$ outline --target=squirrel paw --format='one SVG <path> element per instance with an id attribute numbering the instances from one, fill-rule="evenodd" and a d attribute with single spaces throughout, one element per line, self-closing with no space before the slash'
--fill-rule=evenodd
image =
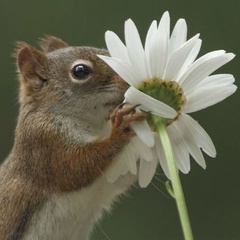
<path id="1" fill-rule="evenodd" d="M 144 113 L 140 112 L 137 112 L 136 109 L 139 105 L 137 105 L 131 106 L 124 103 L 120 105 L 113 111 L 113 112 L 110 117 L 112 124 L 112 128 L 120 130 L 121 132 L 129 136 L 134 136 L 135 134 L 133 130 L 131 129 L 130 124 L 135 121 L 143 121 L 145 118 L 146 117 Z"/>

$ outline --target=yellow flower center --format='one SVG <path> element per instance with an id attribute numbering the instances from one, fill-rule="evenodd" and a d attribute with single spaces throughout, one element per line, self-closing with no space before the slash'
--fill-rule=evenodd
<path id="1" fill-rule="evenodd" d="M 176 110 L 178 113 L 177 117 L 174 119 L 166 119 L 164 120 L 166 124 L 167 125 L 171 124 L 179 115 L 182 108 L 185 104 L 186 103 L 186 99 L 184 95 L 184 93 L 181 87 L 177 82 L 173 81 L 167 81 L 156 78 L 152 78 L 142 82 L 138 85 L 138 89 L 144 93 L 156 99 L 157 100 L 162 102 L 166 104 Z M 148 119 L 151 126 L 151 119 Z"/>

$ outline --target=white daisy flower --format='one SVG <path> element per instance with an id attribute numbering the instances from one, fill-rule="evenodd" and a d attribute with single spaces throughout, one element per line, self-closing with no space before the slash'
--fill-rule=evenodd
<path id="1" fill-rule="evenodd" d="M 235 57 L 234 53 L 227 53 L 223 50 L 215 51 L 206 54 L 196 60 L 198 54 L 200 50 L 202 41 L 199 38 L 199 33 L 187 41 L 187 26 L 184 19 L 179 19 L 170 35 L 170 20 L 169 13 L 165 11 L 158 25 L 156 21 L 152 22 L 146 36 L 145 45 L 143 46 L 137 29 L 133 21 L 130 19 L 125 22 L 125 45 L 114 32 L 107 31 L 105 36 L 107 47 L 111 57 L 103 56 L 98 56 L 103 60 L 127 82 L 130 86 L 125 95 L 125 100 L 131 104 L 140 104 L 140 109 L 161 117 L 167 126 L 167 130 L 171 140 L 176 159 L 177 166 L 181 172 L 186 173 L 190 172 L 190 154 L 202 168 L 206 168 L 206 164 L 201 149 L 207 154 L 212 157 L 216 157 L 216 151 L 213 143 L 211 139 L 204 129 L 191 117 L 187 114 L 206 108 L 223 100 L 235 92 L 237 88 L 234 84 L 234 77 L 229 74 L 221 74 L 209 75 Z M 149 147 L 154 147 L 156 155 L 151 161 L 140 161 L 139 177 L 140 185 L 145 187 L 149 183 L 153 176 L 156 168 L 156 159 L 159 159 L 161 167 L 169 179 L 169 172 L 159 136 L 153 137 L 146 122 L 143 124 L 138 123 L 133 125 L 138 137 Z"/>

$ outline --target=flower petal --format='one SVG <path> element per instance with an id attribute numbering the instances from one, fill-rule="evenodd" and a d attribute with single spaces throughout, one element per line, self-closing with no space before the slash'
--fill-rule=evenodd
<path id="1" fill-rule="evenodd" d="M 198 85 L 198 87 L 202 87 L 202 86 L 206 87 L 219 86 L 217 85 L 225 86 L 233 84 L 235 81 L 233 75 L 229 74 L 216 74 L 208 77 L 201 81 Z"/>
<path id="2" fill-rule="evenodd" d="M 120 59 L 128 63 L 130 63 L 128 55 L 128 52 L 126 47 L 120 39 L 115 33 L 111 31 L 107 31 L 105 34 L 105 39 L 107 47 L 108 50 L 111 56 L 111 57 Z"/>
<path id="3" fill-rule="evenodd" d="M 127 148 L 123 151 L 125 151 L 124 159 L 126 163 L 126 165 L 128 169 L 132 174 L 137 175 L 137 163 L 136 163 L 139 158 L 136 153 L 138 152 L 134 152 L 134 150 L 129 149 L 131 148 Z M 121 162 L 123 160 L 122 158 Z"/>
<path id="4" fill-rule="evenodd" d="M 184 134 L 182 133 L 181 128 L 179 130 L 178 122 L 180 121 L 176 121 L 169 125 L 167 129 L 172 143 L 173 149 L 175 155 L 177 166 L 180 170 L 182 172 L 186 174 L 187 173 L 190 171 L 190 159 L 189 152 L 187 146 L 187 144 L 184 138 Z"/>
<path id="5" fill-rule="evenodd" d="M 188 151 L 187 146 L 185 143 L 185 141 L 184 140 L 181 144 L 173 146 L 176 158 L 177 167 L 178 167 L 181 172 L 185 174 L 189 173 L 190 169 L 190 156 Z"/>
<path id="6" fill-rule="evenodd" d="M 183 88 L 186 95 L 190 93 L 191 93 L 192 89 L 202 80 L 217 69 L 228 62 L 234 58 L 234 54 L 230 53 L 225 54 L 225 53 L 221 54 L 221 55 L 213 57 L 206 57 L 207 54 L 203 57 L 199 59 L 195 62 L 192 65 L 182 77 L 180 81 L 178 82 L 182 83 L 181 85 Z"/>
<path id="7" fill-rule="evenodd" d="M 155 150 L 160 163 L 160 165 L 164 173 L 168 179 L 170 179 L 170 175 L 167 162 L 164 152 L 161 141 L 158 135 L 156 133 L 155 138 Z"/>
<path id="8" fill-rule="evenodd" d="M 226 53 L 225 52 L 224 50 L 220 50 L 216 51 L 210 52 L 204 55 L 198 59 L 192 64 L 188 66 L 187 67 L 179 79 L 176 80 L 182 85 L 183 84 L 185 80 L 191 72 L 195 70 L 198 66 L 211 59 L 222 55 Z M 196 50 L 200 50 L 199 48 Z M 197 82 L 196 84 L 198 84 Z"/>
<path id="9" fill-rule="evenodd" d="M 183 109 L 184 112 L 189 113 L 195 112 L 213 105 L 218 103 L 222 101 L 231 95 L 235 92 L 237 88 L 236 85 L 231 84 L 233 85 L 227 86 L 216 86 L 200 88 L 198 89 L 200 90 L 196 91 L 187 98 L 187 102 Z"/>
<path id="10" fill-rule="evenodd" d="M 137 86 L 140 80 L 136 77 L 136 76 L 132 70 L 132 66 L 123 61 L 122 60 L 110 57 L 101 55 L 98 55 L 98 57 L 102 59 L 104 61 L 124 80 L 130 85 Z"/>
<path id="11" fill-rule="evenodd" d="M 176 82 L 180 82 L 179 81 L 183 75 L 187 70 L 193 63 L 197 57 L 201 48 L 202 40 L 200 39 L 198 39 L 197 42 L 193 48 L 190 53 L 185 60 L 185 62 L 184 62 L 180 71 L 177 77 L 176 78 Z"/>
<path id="12" fill-rule="evenodd" d="M 156 77 L 162 78 L 166 67 L 168 56 L 169 35 L 170 22 L 169 13 L 165 12 L 162 17 L 160 21 L 158 30 L 153 39 L 152 47 L 149 50 L 148 55 L 146 55 L 147 60 L 149 63 L 151 74 L 151 76 Z"/>
<path id="13" fill-rule="evenodd" d="M 131 148 L 127 147 L 116 156 L 115 161 L 114 161 L 106 172 L 105 174 L 108 181 L 112 183 L 116 181 L 121 175 L 125 175 L 128 171 L 129 170 L 125 160 L 129 156 L 128 151 L 131 151 Z"/>
<path id="14" fill-rule="evenodd" d="M 148 52 L 153 42 L 153 40 L 152 42 L 153 38 L 155 35 L 157 31 L 157 22 L 155 19 L 151 24 L 147 33 L 145 43 L 145 52 Z"/>
<path id="15" fill-rule="evenodd" d="M 164 103 L 161 102 L 145 94 L 133 87 L 131 87 L 126 91 L 125 96 L 126 101 L 134 105 L 136 104 L 140 104 L 140 108 L 147 111 L 151 111 L 153 113 L 162 117 L 173 119 L 177 114 L 175 110 Z"/>
<path id="16" fill-rule="evenodd" d="M 175 25 L 173 30 L 171 36 L 169 44 L 169 59 L 177 50 L 177 49 L 185 43 L 187 38 L 187 25 L 185 20 L 183 19 L 179 19 Z"/>
<path id="17" fill-rule="evenodd" d="M 152 161 L 153 157 L 152 148 L 149 147 L 144 144 L 139 137 L 133 137 L 131 141 L 131 146 L 132 144 L 133 148 L 137 154 L 147 161 Z M 152 135 L 153 137 L 153 132 Z"/>
<path id="18" fill-rule="evenodd" d="M 159 31 L 163 30 L 164 32 L 165 30 L 169 39 L 170 31 L 170 16 L 168 11 L 165 11 L 162 16 L 159 23 Z"/>
<path id="19" fill-rule="evenodd" d="M 147 72 L 146 65 L 145 54 L 141 40 L 137 29 L 134 23 L 131 19 L 128 19 L 125 23 L 125 36 L 126 46 L 128 51 L 128 55 L 135 73 L 136 77 L 142 80 L 146 79 L 147 77 Z"/>
<path id="20" fill-rule="evenodd" d="M 151 67 L 149 61 L 147 61 L 151 47 L 152 47 L 153 41 L 155 38 L 157 31 L 157 21 L 153 21 L 150 26 L 148 31 L 147 34 L 145 42 L 145 54 L 146 60 L 147 72 L 148 78 L 152 78 L 153 76 L 151 74 L 151 69 L 150 71 Z"/>
<path id="21" fill-rule="evenodd" d="M 190 129 L 187 131 L 190 131 L 193 138 L 197 146 L 202 148 L 203 151 L 207 154 L 212 157 L 215 157 L 216 155 L 216 150 L 214 145 L 211 139 L 207 133 L 198 123 L 198 122 L 193 119 L 193 118 L 186 114 L 182 113 L 181 115 L 181 119 L 179 121 L 182 123 L 184 123 L 183 127 L 186 129 Z"/>
<path id="22" fill-rule="evenodd" d="M 148 186 L 152 179 L 156 171 L 157 165 L 158 164 L 157 157 L 155 157 L 152 161 L 148 162 L 142 159 L 140 160 L 139 173 L 139 183 L 140 187 L 144 188 Z"/>
<path id="23" fill-rule="evenodd" d="M 204 169 L 206 169 L 206 163 L 202 153 L 199 147 L 192 142 L 190 141 L 188 141 L 187 144 L 188 150 L 191 155 L 196 162 Z"/>
<path id="24" fill-rule="evenodd" d="M 163 78 L 163 79 L 168 80 L 172 80 L 172 81 L 176 79 L 176 77 L 181 69 L 187 57 L 190 53 L 193 48 L 196 44 L 199 36 L 199 34 L 198 34 L 189 40 L 176 51 L 169 60 L 168 64 L 167 65 L 165 74 Z"/>
<path id="25" fill-rule="evenodd" d="M 136 134 L 144 144 L 150 148 L 154 146 L 155 143 L 154 140 L 153 134 L 150 127 L 149 126 L 146 120 L 142 122 L 135 122 L 131 123 L 131 128 L 133 129 Z"/>
<path id="26" fill-rule="evenodd" d="M 189 127 L 188 121 L 189 119 L 184 118 L 186 117 L 181 117 L 178 121 L 177 123 L 181 132 L 186 144 L 188 151 L 199 165 L 205 169 L 206 167 L 205 159 L 204 158 L 202 154 L 200 149 L 198 149 L 202 146 L 200 146 L 198 141 L 196 141 L 197 139 L 192 130 L 191 125 Z M 190 116 L 185 115 L 188 117 Z"/>
<path id="27" fill-rule="evenodd" d="M 193 65 L 192 63 L 192 65 L 187 67 L 188 71 L 184 72 L 183 76 L 177 81 L 181 84 L 182 84 L 187 76 L 188 73 L 189 75 L 189 71 L 193 71 L 196 67 L 202 64 L 206 61 L 208 61 L 208 60 L 222 55 L 226 53 L 225 52 L 224 50 L 216 50 L 218 51 L 213 51 L 206 54 L 201 57 L 194 62 L 194 64 L 192 60 Z M 196 51 L 198 54 L 199 51 L 200 50 L 199 47 L 195 50 L 198 50 L 198 51 Z"/>

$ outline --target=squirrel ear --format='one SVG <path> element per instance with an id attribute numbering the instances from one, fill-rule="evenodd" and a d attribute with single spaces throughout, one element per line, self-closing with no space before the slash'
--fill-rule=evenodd
<path id="1" fill-rule="evenodd" d="M 32 76 L 36 76 L 36 72 L 37 68 L 43 67 L 45 62 L 47 60 L 45 55 L 41 52 L 35 48 L 30 45 L 23 43 L 19 42 L 21 43 L 18 43 L 17 57 L 17 65 L 19 70 L 21 74 L 25 77 L 31 78 Z"/>
<path id="2" fill-rule="evenodd" d="M 46 80 L 42 77 L 41 76 L 41 69 L 43 69 L 46 63 L 47 59 L 45 55 L 41 52 L 32 46 L 25 43 L 18 43 L 17 58 L 17 64 L 20 75 L 20 82 L 23 87 L 28 91 L 28 95 L 32 90 L 37 90 L 41 88 Z"/>
<path id="3" fill-rule="evenodd" d="M 62 39 L 48 35 L 46 35 L 45 38 L 40 39 L 39 43 L 44 53 L 48 53 L 58 49 L 65 48 L 69 46 L 67 43 L 65 43 Z"/>

